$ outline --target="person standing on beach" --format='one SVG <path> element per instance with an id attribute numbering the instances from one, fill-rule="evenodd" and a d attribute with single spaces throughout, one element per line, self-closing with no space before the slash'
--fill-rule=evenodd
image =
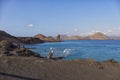
<path id="1" fill-rule="evenodd" d="M 50 50 L 49 55 L 48 53 L 47 59 L 51 59 L 53 55 L 54 51 L 54 50 L 51 46 Z"/>

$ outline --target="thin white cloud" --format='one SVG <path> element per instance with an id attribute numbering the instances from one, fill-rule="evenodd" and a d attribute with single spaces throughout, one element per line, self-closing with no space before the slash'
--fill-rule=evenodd
<path id="1" fill-rule="evenodd" d="M 27 27 L 33 27 L 33 24 L 28 24 Z"/>

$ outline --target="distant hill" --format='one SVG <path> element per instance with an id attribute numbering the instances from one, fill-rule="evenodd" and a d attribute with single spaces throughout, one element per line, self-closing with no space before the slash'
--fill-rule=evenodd
<path id="1" fill-rule="evenodd" d="M 108 36 L 100 32 L 98 32 L 96 33 L 92 34 L 94 35 L 90 35 L 89 34 L 88 39 L 93 40 L 106 40 L 110 39 Z"/>
<path id="2" fill-rule="evenodd" d="M 36 38 L 37 38 L 42 40 L 46 42 L 60 42 L 61 40 L 60 39 L 60 35 L 59 35 L 56 37 L 55 38 L 51 36 L 46 36 L 42 34 L 38 34 L 33 37 Z"/>
<path id="3" fill-rule="evenodd" d="M 4 31 L 1 31 L 0 29 L 0 42 L 2 40 L 6 40 L 11 42 L 20 43 L 32 44 L 37 43 L 43 43 L 44 41 L 37 38 L 29 37 L 15 37 L 11 35 Z"/>
<path id="4" fill-rule="evenodd" d="M 111 39 L 116 40 L 120 40 L 120 37 L 116 37 L 112 36 L 113 37 L 108 37 L 108 36 L 100 32 L 98 32 L 88 36 L 83 36 L 85 37 L 81 36 L 74 36 L 60 35 L 56 36 L 58 37 L 46 36 L 42 34 L 38 34 L 33 37 L 16 37 L 11 35 L 4 31 L 1 31 L 0 29 L 0 40 L 8 40 L 8 41 L 20 43 L 20 42 L 23 43 L 33 44 L 36 43 L 51 42 L 60 42 L 62 40 L 107 40 Z"/>
<path id="5" fill-rule="evenodd" d="M 83 37 L 81 36 L 73 36 L 61 35 L 61 39 L 64 40 L 106 40 L 111 39 L 109 37 L 104 34 L 100 32 L 96 32 L 98 33 L 95 33 L 91 35 Z"/>
<path id="6" fill-rule="evenodd" d="M 11 35 L 4 31 L 1 31 L 0 29 L 0 41 L 3 40 L 7 40 L 11 42 L 20 42 L 17 38 Z"/>
<path id="7" fill-rule="evenodd" d="M 38 38 L 42 40 L 43 40 L 47 37 L 46 36 L 42 34 L 38 34 L 33 37 Z"/>

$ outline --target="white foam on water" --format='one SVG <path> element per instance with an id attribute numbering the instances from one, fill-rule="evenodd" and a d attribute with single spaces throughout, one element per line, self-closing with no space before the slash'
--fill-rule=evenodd
<path id="1" fill-rule="evenodd" d="M 69 53 L 73 50 L 71 49 L 67 49 L 67 48 L 63 50 L 63 53 L 66 58 L 68 56 L 72 53 Z"/>

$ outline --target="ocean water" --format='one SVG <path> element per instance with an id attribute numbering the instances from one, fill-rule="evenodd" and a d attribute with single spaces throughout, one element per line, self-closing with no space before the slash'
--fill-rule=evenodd
<path id="1" fill-rule="evenodd" d="M 88 59 L 90 58 L 97 61 L 104 61 L 109 59 L 113 59 L 119 62 L 120 62 L 120 40 L 78 40 L 74 41 L 70 41 L 58 42 L 54 42 L 39 44 L 26 45 L 27 48 L 36 48 L 34 49 L 30 49 L 38 53 L 42 56 L 46 57 L 50 51 L 51 46 L 53 49 L 54 47 L 54 53 L 53 57 L 64 56 L 66 57 L 62 59 L 64 60 L 68 60 L 83 59 Z"/>

